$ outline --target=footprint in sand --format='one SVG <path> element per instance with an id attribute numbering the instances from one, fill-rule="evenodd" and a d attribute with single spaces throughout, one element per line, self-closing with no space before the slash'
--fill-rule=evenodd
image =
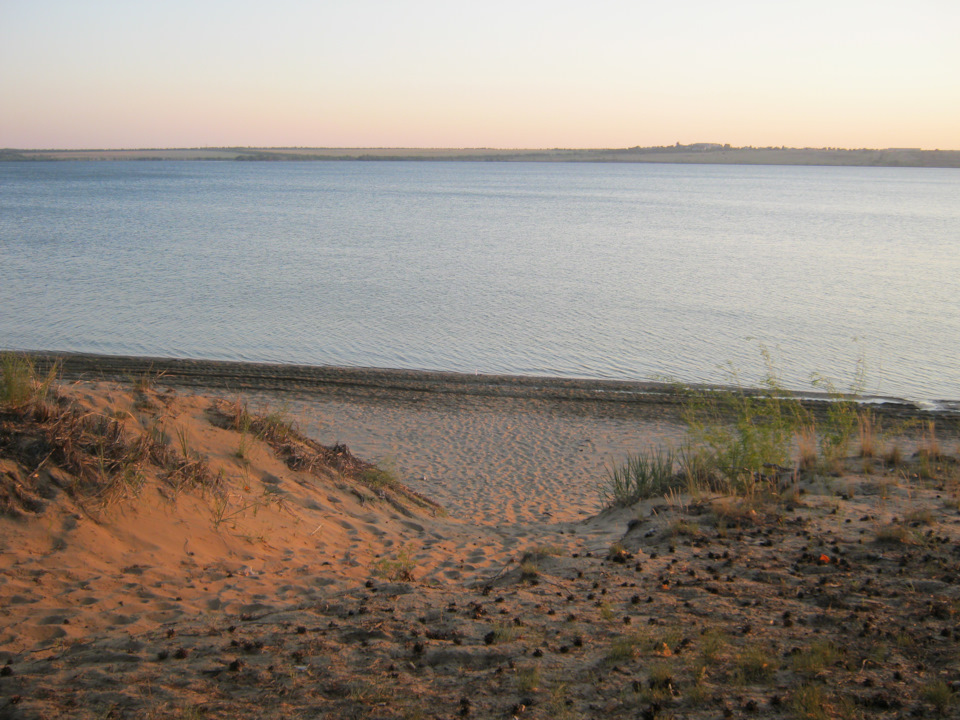
<path id="1" fill-rule="evenodd" d="M 379 538 L 383 537 L 385 534 L 381 529 L 372 524 L 367 523 L 364 527 L 365 530 L 369 532 L 376 537 Z"/>
<path id="2" fill-rule="evenodd" d="M 334 521 L 347 531 L 348 534 L 352 535 L 356 535 L 358 532 L 355 526 L 350 522 L 339 518 L 334 520 Z"/>

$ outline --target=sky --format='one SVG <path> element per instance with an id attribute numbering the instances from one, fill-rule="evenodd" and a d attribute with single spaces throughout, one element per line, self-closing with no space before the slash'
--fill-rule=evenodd
<path id="1" fill-rule="evenodd" d="M 960 149 L 960 2 L 956 0 L 717 0 L 631 1 L 503 0 L 349 0 L 169 0 L 147 3 L 116 0 L 0 0 L 0 148 L 308 147 L 609 148 L 715 142 L 744 146 Z"/>

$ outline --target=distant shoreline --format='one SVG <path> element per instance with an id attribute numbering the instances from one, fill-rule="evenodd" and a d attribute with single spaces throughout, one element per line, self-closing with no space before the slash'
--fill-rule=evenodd
<path id="1" fill-rule="evenodd" d="M 740 147 L 710 143 L 700 144 L 610 149 L 492 149 L 488 148 L 448 149 L 413 148 L 244 148 L 240 147 L 148 149 L 0 149 L 0 161 L 156 161 L 160 160 L 191 161 L 446 161 L 475 162 L 584 162 L 694 164 L 777 165 L 960 168 L 960 150 L 925 150 L 909 148 L 868 149 Z"/>

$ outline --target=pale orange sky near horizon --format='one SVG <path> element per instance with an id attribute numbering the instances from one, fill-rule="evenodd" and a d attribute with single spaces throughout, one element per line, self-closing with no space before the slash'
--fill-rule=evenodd
<path id="1" fill-rule="evenodd" d="M 117 1 L 0 0 L 0 148 L 108 148 L 257 146 L 365 147 L 619 147 L 701 142 L 804 147 L 909 147 L 960 149 L 960 42 L 960 3 L 945 0 L 768 2 L 757 0 L 654 2 L 515 2 L 454 3 L 437 1 L 271 2 L 177 0 L 149 6 Z"/>

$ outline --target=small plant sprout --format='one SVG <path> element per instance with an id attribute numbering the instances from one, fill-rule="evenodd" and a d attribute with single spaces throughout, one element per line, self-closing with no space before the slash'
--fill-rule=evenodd
<path id="1" fill-rule="evenodd" d="M 735 658 L 736 677 L 744 684 L 764 683 L 770 682 L 773 678 L 777 668 L 775 658 L 768 648 L 760 645 L 751 645 L 744 648 Z"/>
<path id="2" fill-rule="evenodd" d="M 610 648 L 606 656 L 606 661 L 611 664 L 626 662 L 635 658 L 639 653 L 641 642 L 641 638 L 635 634 L 617 636 L 612 642 Z"/>
<path id="3" fill-rule="evenodd" d="M 393 557 L 381 559 L 374 563 L 372 568 L 374 575 L 395 582 L 402 581 L 409 582 L 414 580 L 413 572 L 416 566 L 412 551 L 408 546 L 404 545 L 399 548 Z"/>
<path id="4" fill-rule="evenodd" d="M 921 459 L 934 460 L 939 460 L 942 456 L 942 450 L 936 433 L 936 429 L 934 421 L 930 421 L 923 424 L 920 440 L 918 444 L 917 453 Z"/>
<path id="5" fill-rule="evenodd" d="M 520 576 L 522 580 L 531 581 L 535 580 L 539 577 L 540 567 L 538 561 L 533 556 L 525 556 L 525 558 L 521 560 L 520 567 Z"/>
<path id="6" fill-rule="evenodd" d="M 876 422 L 873 413 L 868 411 L 861 411 L 858 416 L 858 421 L 860 452 L 860 456 L 864 458 L 872 458 L 876 456 L 877 450 L 877 431 Z"/>
<path id="7" fill-rule="evenodd" d="M 833 643 L 826 641 L 816 641 L 806 648 L 795 654 L 792 658 L 792 666 L 795 671 L 804 675 L 813 676 L 837 662 L 842 657 L 842 653 Z"/>
<path id="8" fill-rule="evenodd" d="M 238 446 L 234 456 L 242 461 L 247 461 L 249 453 L 248 440 L 248 436 L 245 432 L 241 432 L 238 439 Z"/>
<path id="9" fill-rule="evenodd" d="M 811 425 L 804 425 L 799 427 L 796 433 L 796 442 L 798 454 L 798 466 L 801 471 L 811 471 L 816 467 L 818 459 L 818 441 L 815 427 Z"/>
<path id="10" fill-rule="evenodd" d="M 539 690 L 541 682 L 541 670 L 536 666 L 517 668 L 516 676 L 517 690 L 522 693 L 531 693 Z"/>
<path id="11" fill-rule="evenodd" d="M 185 459 L 189 459 L 191 455 L 189 443 L 189 438 L 185 427 L 181 426 L 177 426 L 174 431 L 176 436 L 181 454 Z"/>

